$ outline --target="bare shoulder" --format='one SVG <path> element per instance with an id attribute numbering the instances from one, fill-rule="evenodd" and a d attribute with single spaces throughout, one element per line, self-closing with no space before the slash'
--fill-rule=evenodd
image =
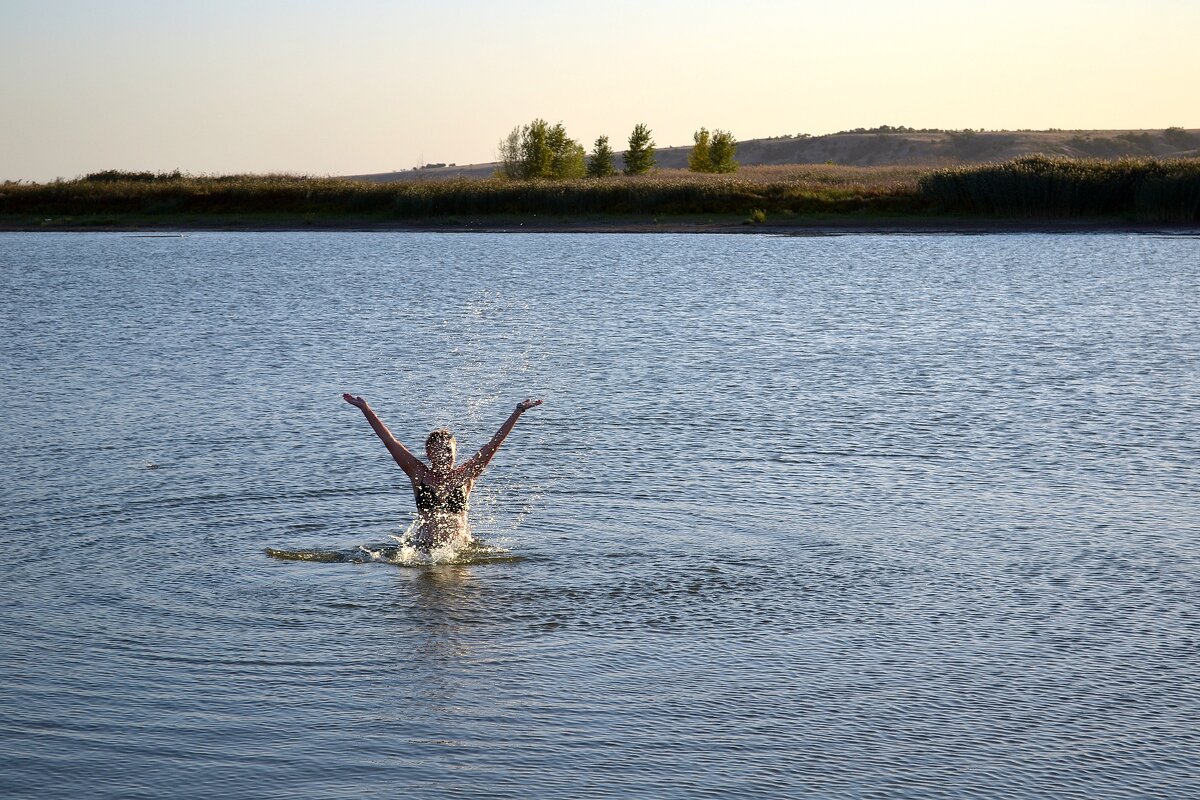
<path id="1" fill-rule="evenodd" d="M 406 469 L 405 471 L 411 482 L 415 485 L 423 482 L 429 470 L 427 466 L 418 459 L 414 458 L 410 469 Z"/>

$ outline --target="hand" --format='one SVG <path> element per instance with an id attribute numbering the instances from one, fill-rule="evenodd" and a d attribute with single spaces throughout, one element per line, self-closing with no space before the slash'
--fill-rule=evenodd
<path id="1" fill-rule="evenodd" d="M 540 399 L 527 399 L 516 405 L 516 413 L 522 413 L 534 407 L 541 405 L 544 402 Z"/>
<path id="2" fill-rule="evenodd" d="M 360 409 L 366 409 L 368 404 L 366 400 L 360 396 L 355 396 L 345 392 L 342 396 L 344 401 Z"/>

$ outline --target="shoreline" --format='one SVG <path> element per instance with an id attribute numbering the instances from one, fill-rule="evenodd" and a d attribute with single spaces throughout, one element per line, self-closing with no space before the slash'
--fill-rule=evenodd
<path id="1" fill-rule="evenodd" d="M 1061 233 L 1200 234 L 1200 224 L 1137 222 L 1115 219 L 1052 219 L 909 216 L 802 215 L 752 224 L 739 215 L 670 216 L 532 217 L 452 217 L 409 220 L 344 217 L 298 218 L 290 214 L 277 217 L 254 215 L 197 215 L 181 217 L 32 218 L 0 219 L 0 232 L 113 232 L 117 233 L 160 232 L 289 232 L 312 231 L 484 233 L 635 233 L 762 234 L 808 236 L 871 234 L 934 234 Z"/>

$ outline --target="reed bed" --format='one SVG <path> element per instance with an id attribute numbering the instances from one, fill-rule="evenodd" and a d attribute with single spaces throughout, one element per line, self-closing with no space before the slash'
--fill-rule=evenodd
<path id="1" fill-rule="evenodd" d="M 1190 223 L 1200 222 L 1200 159 L 1129 159 L 1113 160 L 1052 158 L 1034 155 L 999 164 L 942 169 L 922 176 L 919 180 L 920 194 L 938 209 L 959 213 L 1000 217 L 1049 218 L 1091 217 L 1119 217 L 1151 222 Z"/>
<path id="2" fill-rule="evenodd" d="M 915 171 L 820 167 L 754 167 L 735 175 L 696 174 L 681 170 L 661 170 L 651 175 L 563 180 L 450 179 L 412 183 L 380 184 L 343 179 L 280 175 L 195 176 L 177 174 L 102 173 L 78 179 L 44 184 L 11 183 L 0 185 L 0 214 L 92 215 L 235 214 L 267 213 L 372 216 L 403 219 L 461 215 L 716 214 L 745 213 L 754 208 L 777 211 L 827 210 L 850 211 L 887 204 L 914 194 L 917 176 Z"/>
<path id="3" fill-rule="evenodd" d="M 747 166 L 733 174 L 703 174 L 663 169 L 648 175 L 564 180 L 453 179 L 383 184 L 345 179 L 284 175 L 196 176 L 176 173 L 99 173 L 72 180 L 41 184 L 10 182 L 0 184 L 0 215 L 60 217 L 114 216 L 126 218 L 213 215 L 270 215 L 395 219 L 501 215 L 545 215 L 549 216 L 747 214 L 753 210 L 768 214 L 949 214 L 1000 217 L 1100 217 L 1188 223 L 1200 221 L 1200 159 L 1099 161 L 1030 157 L 1004 163 L 935 170 L 909 167 L 853 167 L 830 165 Z"/>

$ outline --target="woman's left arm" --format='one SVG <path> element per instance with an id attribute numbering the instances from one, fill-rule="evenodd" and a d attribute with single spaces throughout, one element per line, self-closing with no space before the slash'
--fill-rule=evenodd
<path id="1" fill-rule="evenodd" d="M 499 448 L 524 412 L 542 404 L 542 399 L 527 399 L 517 405 L 515 409 L 488 443 L 484 446 L 462 466 L 461 471 L 465 477 L 474 478 L 478 477 L 488 465 Z"/>

